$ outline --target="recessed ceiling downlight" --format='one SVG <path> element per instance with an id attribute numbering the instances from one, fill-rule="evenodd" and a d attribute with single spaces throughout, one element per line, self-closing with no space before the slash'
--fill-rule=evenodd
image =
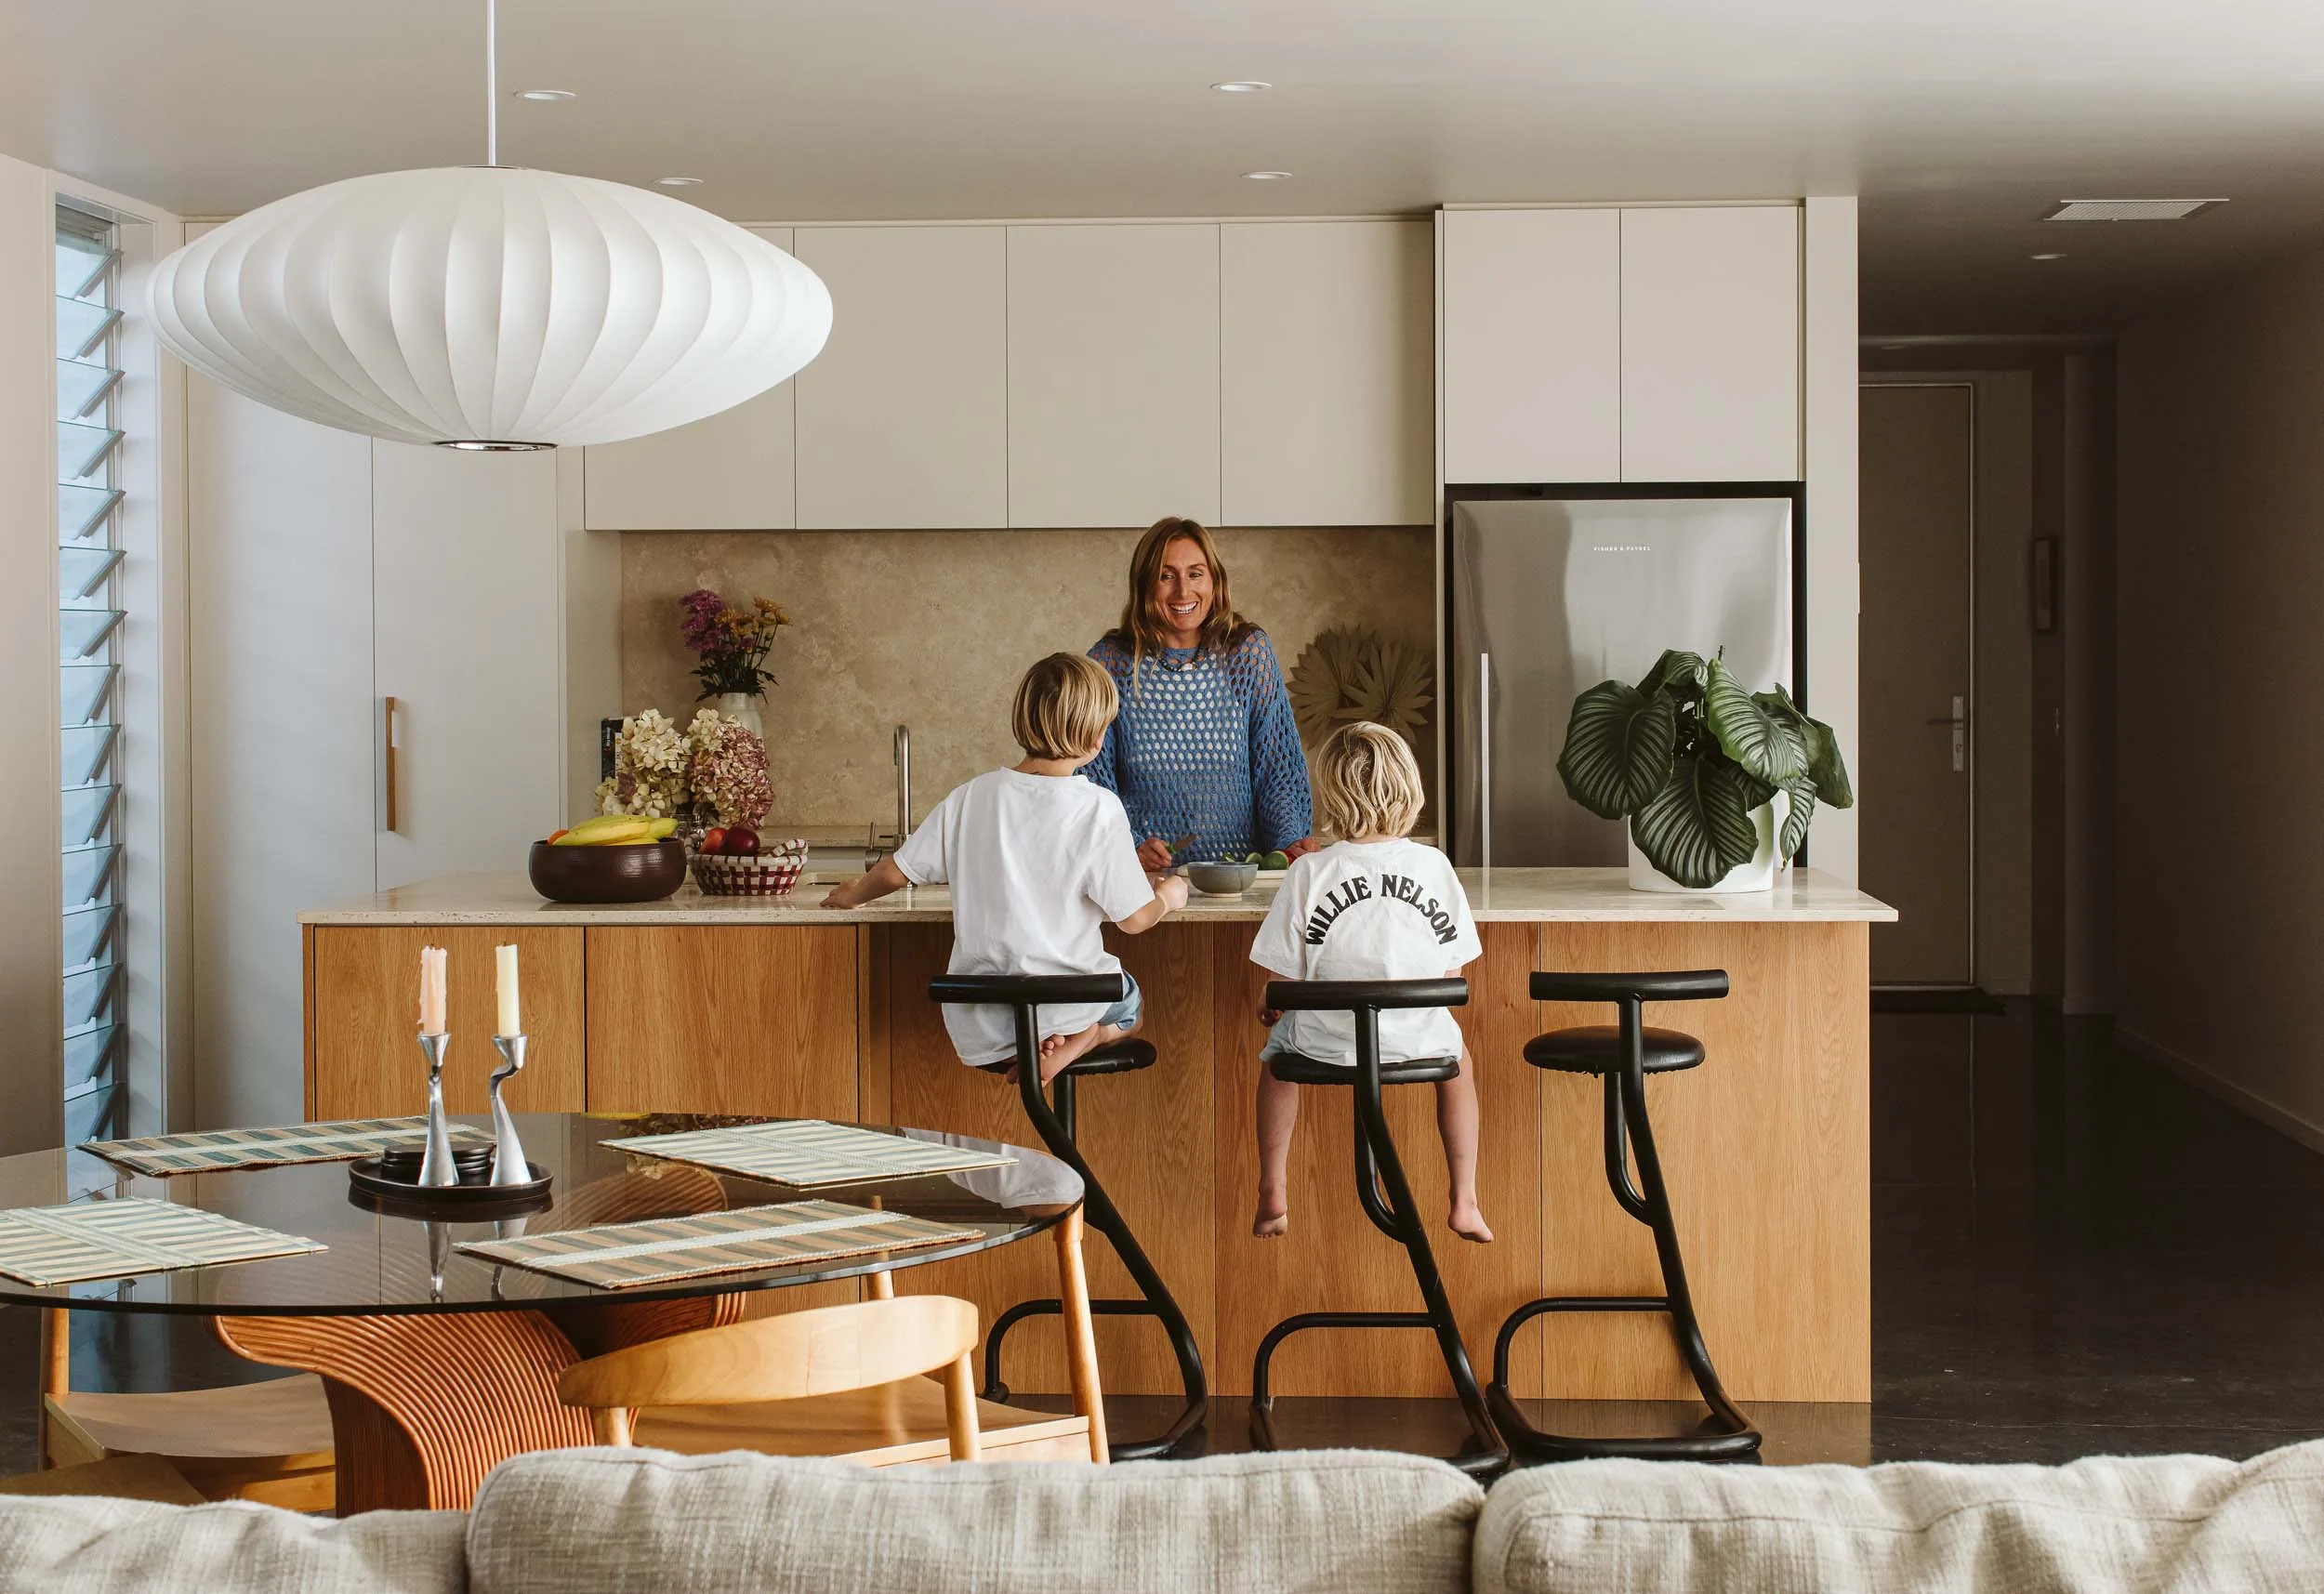
<path id="1" fill-rule="evenodd" d="M 2034 254 L 2029 257 L 2031 260 L 2039 262 L 2053 261 L 2067 257 L 2064 252 L 2043 252 Z"/>
<path id="2" fill-rule="evenodd" d="M 2225 198 L 2195 199 L 2127 199 L 2066 200 L 2056 211 L 2041 218 L 2050 221 L 2165 221 L 2185 219 L 2201 211 L 2227 203 Z"/>
<path id="3" fill-rule="evenodd" d="M 1294 174 L 1282 170 L 1256 170 L 1243 174 L 1247 180 L 1266 181 L 1284 180 L 1291 178 Z"/>
<path id="4" fill-rule="evenodd" d="M 545 102 L 568 101 L 577 99 L 576 91 L 550 88 L 534 88 L 517 91 L 516 98 L 529 101 Z"/>
<path id="5" fill-rule="evenodd" d="M 665 176 L 654 179 L 656 184 L 667 188 L 676 188 L 698 186 L 705 180 L 698 177 L 687 176 Z"/>
<path id="6" fill-rule="evenodd" d="M 1232 80 L 1211 84 L 1212 90 L 1222 93 L 1243 95 L 1261 93 L 1274 87 L 1272 83 L 1261 80 Z"/>

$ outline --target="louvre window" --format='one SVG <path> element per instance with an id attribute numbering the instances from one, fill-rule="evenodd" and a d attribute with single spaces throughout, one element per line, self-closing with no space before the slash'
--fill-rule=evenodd
<path id="1" fill-rule="evenodd" d="M 117 363 L 119 256 L 112 225 L 62 205 L 57 212 L 55 286 L 62 850 L 60 867 L 66 1143 L 112 1132 L 117 1117 L 125 1011 L 120 851 L 120 638 L 125 617 L 119 596 L 122 560 L 117 410 L 122 372 Z"/>

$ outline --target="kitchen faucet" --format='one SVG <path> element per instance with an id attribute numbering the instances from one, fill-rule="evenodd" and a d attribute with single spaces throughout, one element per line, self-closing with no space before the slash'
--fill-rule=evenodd
<path id="1" fill-rule="evenodd" d="M 911 740 L 908 726 L 898 724 L 893 730 L 893 757 L 897 773 L 895 842 L 899 850 L 910 833 L 912 806 Z"/>

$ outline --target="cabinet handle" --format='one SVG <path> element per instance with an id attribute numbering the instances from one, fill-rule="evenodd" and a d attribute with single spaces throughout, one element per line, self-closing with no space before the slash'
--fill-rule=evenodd
<path id="1" fill-rule="evenodd" d="M 399 829 L 397 748 L 395 735 L 395 719 L 399 700 L 388 695 L 383 700 L 382 717 L 384 790 L 384 829 L 391 833 Z"/>
<path id="2" fill-rule="evenodd" d="M 1480 866 L 1489 872 L 1491 865 L 1491 810 L 1492 788 L 1490 740 L 1491 736 L 1491 668 L 1489 652 L 1481 652 L 1478 657 L 1479 675 L 1478 720 L 1478 752 Z"/>

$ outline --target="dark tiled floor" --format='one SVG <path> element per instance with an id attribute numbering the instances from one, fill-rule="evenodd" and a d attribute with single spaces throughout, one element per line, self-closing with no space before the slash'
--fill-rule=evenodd
<path id="1" fill-rule="evenodd" d="M 2057 1462 L 2090 1454 L 2198 1451 L 2239 1457 L 2324 1432 L 2324 1159 L 2105 1043 L 2102 1034 L 2011 1001 L 1999 1015 L 1898 1014 L 1874 1018 L 1874 1401 L 1868 1406 L 1754 1405 L 1772 1463 L 1919 1459 Z M 264 1376 L 221 1350 L 197 1321 L 107 1327 L 84 1318 L 75 1377 L 86 1388 L 115 1376 L 152 1388 Z M 1285 1400 L 1278 1402 L 1277 1429 L 1287 1445 L 1358 1444 L 1451 1455 L 1464 1432 L 1451 1402 Z M 37 1332 L 28 1312 L 0 1311 L 0 1471 L 31 1467 Z M 1540 1402 L 1537 1422 L 1583 1431 L 1684 1426 L 1691 1411 Z M 1250 1448 L 1245 1414 L 1219 1404 L 1205 1441 L 1212 1454 Z M 1159 1429 L 1173 1403 L 1135 1399 L 1112 1403 L 1117 1433 Z"/>

